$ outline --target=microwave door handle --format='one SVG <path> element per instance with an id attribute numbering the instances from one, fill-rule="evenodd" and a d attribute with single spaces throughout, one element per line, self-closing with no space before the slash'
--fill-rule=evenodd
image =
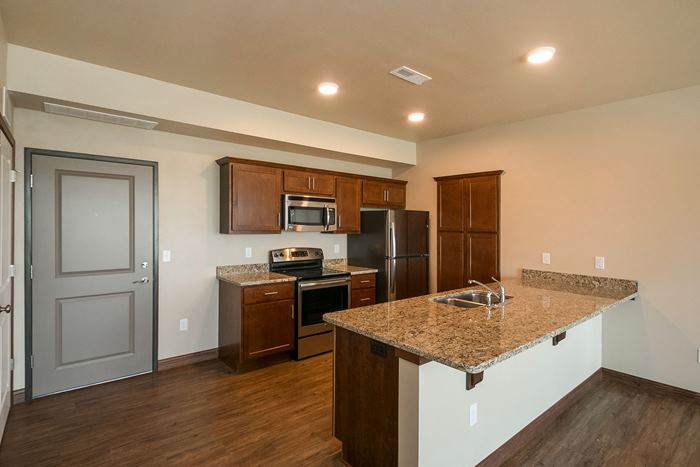
<path id="1" fill-rule="evenodd" d="M 329 230 L 330 228 L 330 208 L 326 207 L 324 207 L 324 226 L 325 230 Z"/>

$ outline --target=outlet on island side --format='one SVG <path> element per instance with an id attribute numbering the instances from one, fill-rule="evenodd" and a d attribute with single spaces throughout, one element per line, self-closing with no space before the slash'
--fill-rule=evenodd
<path id="1" fill-rule="evenodd" d="M 251 258 L 252 256 L 252 248 L 250 247 L 246 247 L 245 250 L 245 257 L 247 258 Z"/>
<path id="2" fill-rule="evenodd" d="M 470 405 L 469 410 L 469 426 L 473 426 L 477 424 L 478 418 L 478 403 L 474 403 Z"/>
<path id="3" fill-rule="evenodd" d="M 338 244 L 334 244 L 334 253 L 340 253 L 340 245 Z"/>

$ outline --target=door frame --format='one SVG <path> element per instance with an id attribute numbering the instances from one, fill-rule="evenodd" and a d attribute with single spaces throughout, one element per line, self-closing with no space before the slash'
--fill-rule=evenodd
<path id="1" fill-rule="evenodd" d="M 158 207 L 158 162 L 146 160 L 60 151 L 27 147 L 24 151 L 24 166 L 25 170 L 24 179 L 25 214 L 24 218 L 25 264 L 24 280 L 25 284 L 25 388 L 25 400 L 29 401 L 33 399 L 33 370 L 31 363 L 33 343 L 32 296 L 32 280 L 31 276 L 32 254 L 32 199 L 31 180 L 33 156 L 44 156 L 105 162 L 153 167 L 153 263 L 152 350 L 152 373 L 158 372 L 158 296 L 159 286 Z"/>

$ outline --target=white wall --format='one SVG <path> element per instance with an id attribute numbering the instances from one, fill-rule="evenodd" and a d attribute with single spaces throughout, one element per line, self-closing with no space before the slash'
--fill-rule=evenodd
<path id="1" fill-rule="evenodd" d="M 548 340 L 484 371 L 484 380 L 471 390 L 465 390 L 466 373 L 435 362 L 419 366 L 419 466 L 464 467 L 475 465 L 504 443 L 600 368 L 601 364 L 601 317 L 598 316 L 567 331 L 567 338 L 555 346 Z M 469 407 L 477 403 L 477 424 L 469 427 Z M 615 314 L 628 304 L 623 304 L 605 314 Z"/>
<path id="2" fill-rule="evenodd" d="M 8 71 L 7 82 L 10 90 L 31 95 L 46 97 L 126 112 L 218 130 L 373 158 L 382 161 L 415 164 L 416 143 L 385 136 L 225 97 L 89 63 L 10 44 L 8 50 Z"/>
<path id="3" fill-rule="evenodd" d="M 155 131 L 148 131 L 19 109 L 15 113 L 14 135 L 17 141 L 17 168 L 22 172 L 24 147 L 29 147 L 158 161 L 159 167 L 160 248 L 172 250 L 173 259 L 171 263 L 160 262 L 159 359 L 214 348 L 217 344 L 217 283 L 215 279 L 215 266 L 222 265 L 266 262 L 268 249 L 290 246 L 309 246 L 322 247 L 327 258 L 346 257 L 346 235 L 332 235 L 317 233 L 286 233 L 278 235 L 223 235 L 218 233 L 219 185 L 219 169 L 214 160 L 226 156 L 232 156 L 386 177 L 390 176 L 389 169 L 255 148 Z M 24 289 L 22 279 L 16 282 L 15 344 L 15 389 L 24 387 Z M 17 276 L 21 278 L 24 273 L 23 185 L 21 176 L 17 187 L 16 226 L 16 252 Z M 189 318 L 189 330 L 183 333 L 177 329 L 180 318 Z M 253 247 L 253 258 L 244 258 L 244 247 Z M 340 244 L 340 254 L 332 253 L 334 244 Z"/>
<path id="4" fill-rule="evenodd" d="M 639 280 L 641 297 L 634 304 L 604 318 L 604 363 L 605 367 L 700 392 L 700 365 L 697 358 L 700 345 L 700 316 L 695 292 L 700 276 L 700 86 L 673 91 L 418 143 L 418 165 L 403 172 L 398 177 L 408 181 L 407 202 L 409 208 L 430 210 L 434 220 L 436 212 L 436 176 L 502 169 L 502 270 L 504 277 L 516 277 L 523 267 Z M 606 269 L 602 271 L 594 268 L 594 255 L 606 256 Z M 541 252 L 551 252 L 551 266 L 541 263 Z M 436 229 L 432 229 L 431 249 L 436 252 Z M 436 258 L 433 254 L 431 266 L 435 285 Z"/>

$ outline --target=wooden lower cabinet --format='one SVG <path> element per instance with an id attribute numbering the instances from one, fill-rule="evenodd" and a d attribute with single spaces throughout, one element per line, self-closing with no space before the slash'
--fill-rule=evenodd
<path id="1" fill-rule="evenodd" d="M 376 273 L 368 273 L 364 274 L 358 274 L 351 277 L 352 286 L 351 287 L 351 308 L 354 308 L 371 305 L 376 303 Z"/>
<path id="2" fill-rule="evenodd" d="M 218 357 L 235 372 L 261 366 L 275 358 L 289 358 L 290 353 L 295 347 L 295 320 L 294 283 L 288 283 L 243 287 L 224 281 L 219 281 L 219 326 Z"/>

